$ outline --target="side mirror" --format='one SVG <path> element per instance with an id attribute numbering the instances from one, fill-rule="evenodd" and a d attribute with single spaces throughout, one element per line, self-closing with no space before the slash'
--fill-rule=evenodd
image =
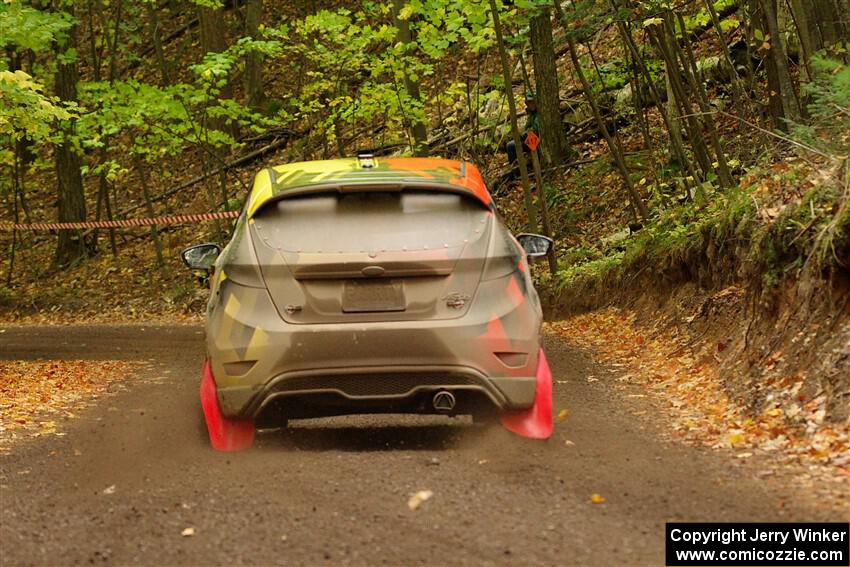
<path id="1" fill-rule="evenodd" d="M 181 253 L 184 263 L 191 269 L 208 271 L 212 270 L 216 260 L 221 251 L 220 247 L 215 244 L 207 243 L 192 246 L 185 249 Z"/>
<path id="2" fill-rule="evenodd" d="M 534 234 L 524 233 L 517 236 L 517 240 L 526 252 L 528 258 L 532 261 L 546 256 L 554 244 L 554 241 L 550 238 L 545 236 Z"/>

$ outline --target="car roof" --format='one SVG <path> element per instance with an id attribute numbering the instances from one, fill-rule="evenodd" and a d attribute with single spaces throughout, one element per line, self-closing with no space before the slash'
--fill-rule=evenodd
<path id="1" fill-rule="evenodd" d="M 280 198 L 322 191 L 357 191 L 358 187 L 373 190 L 377 184 L 399 189 L 428 189 L 447 190 L 470 196 L 492 209 L 493 203 L 479 170 L 471 163 L 437 158 L 403 158 L 399 157 L 381 158 L 362 157 L 328 160 L 306 161 L 271 167 L 257 174 L 249 199 L 247 212 L 250 217 L 266 203 Z"/>

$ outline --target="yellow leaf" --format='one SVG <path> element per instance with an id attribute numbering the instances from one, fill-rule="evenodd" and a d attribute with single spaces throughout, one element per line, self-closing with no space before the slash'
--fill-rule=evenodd
<path id="1" fill-rule="evenodd" d="M 570 414 L 569 410 L 565 409 L 563 409 L 558 413 L 557 418 L 557 422 L 560 423 L 564 422 L 569 416 Z"/>
<path id="2" fill-rule="evenodd" d="M 590 499 L 592 503 L 596 504 L 600 504 L 606 502 L 606 499 L 598 493 L 593 493 L 595 494 L 592 494 Z"/>
<path id="3" fill-rule="evenodd" d="M 728 435 L 727 440 L 732 447 L 742 444 L 744 442 L 745 438 L 742 432 L 738 431 L 733 431 Z"/>
<path id="4" fill-rule="evenodd" d="M 421 490 L 411 496 L 408 502 L 408 506 L 411 511 L 417 510 L 421 505 L 423 503 L 428 500 L 432 497 L 434 493 L 429 490 Z"/>

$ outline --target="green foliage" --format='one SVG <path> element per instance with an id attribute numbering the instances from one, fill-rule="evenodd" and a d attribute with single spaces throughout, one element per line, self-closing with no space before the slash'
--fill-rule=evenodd
<path id="1" fill-rule="evenodd" d="M 45 94 L 43 82 L 21 70 L 9 71 L 9 59 L 3 58 L 0 62 L 0 136 L 17 139 L 44 140 L 50 138 L 58 121 L 71 119 L 75 114 L 76 107 L 59 102 L 55 97 Z M 53 49 L 54 44 L 62 44 L 66 39 L 68 31 L 75 21 L 66 13 L 41 11 L 18 1 L 10 1 L 0 4 L 0 42 L 10 53 L 39 52 Z M 67 50 L 56 58 L 61 61 L 75 58 L 75 50 Z"/>
<path id="2" fill-rule="evenodd" d="M 582 61 L 582 66 L 587 68 L 586 75 L 591 77 L 591 84 L 596 92 L 603 92 L 622 88 L 629 83 L 630 75 L 630 71 L 622 58 L 616 57 L 608 60 L 600 64 L 595 68 L 591 62 Z"/>
<path id="3" fill-rule="evenodd" d="M 839 190 L 832 185 L 819 185 L 807 191 L 799 204 L 785 207 L 775 221 L 754 231 L 752 236 L 753 244 L 749 260 L 754 265 L 758 265 L 764 287 L 775 287 L 786 275 L 798 273 L 806 264 L 811 272 L 818 273 L 841 261 L 835 251 L 842 248 L 843 234 L 840 229 L 841 218 L 833 218 L 832 211 L 836 204 L 842 202 Z"/>
<path id="4" fill-rule="evenodd" d="M 711 23 L 711 17 L 706 8 L 702 8 L 694 14 L 683 16 L 685 24 L 685 32 L 691 33 L 698 29 L 708 27 Z M 719 14 L 736 4 L 736 0 L 716 0 L 713 4 L 715 12 Z M 720 21 L 722 31 L 728 31 L 737 27 L 741 24 L 736 18 L 730 17 Z M 681 36 L 682 30 L 677 27 L 677 33 Z"/>
<path id="5" fill-rule="evenodd" d="M 619 251 L 600 258 L 582 263 L 567 266 L 559 270 L 556 277 L 556 288 L 560 291 L 574 287 L 592 285 L 600 283 L 613 272 L 621 268 L 625 257 L 625 252 Z"/>
<path id="6" fill-rule="evenodd" d="M 808 108 L 811 115 L 811 122 L 804 124 L 794 124 L 792 130 L 793 134 L 806 143 L 827 153 L 843 159 L 850 157 L 850 67 L 842 61 L 830 58 L 822 54 L 816 54 L 810 64 L 815 74 L 814 81 L 804 86 L 804 91 L 812 98 Z"/>
<path id="7" fill-rule="evenodd" d="M 429 99 L 419 101 L 411 98 L 404 85 L 405 77 L 417 83 L 434 76 L 436 61 L 451 51 L 475 54 L 491 46 L 494 40 L 488 0 L 412 0 L 402 8 L 398 18 L 407 22 L 412 32 L 412 41 L 406 44 L 398 41 L 389 4 L 367 1 L 356 12 L 346 8 L 322 10 L 298 20 L 286 21 L 280 30 L 266 33 L 285 35 L 287 40 L 282 52 L 303 63 L 306 78 L 300 90 L 282 110 L 288 121 L 310 120 L 318 127 L 320 135 L 330 142 L 336 141 L 343 126 L 352 131 L 381 120 L 386 131 L 397 133 L 397 139 L 392 136 L 387 142 L 402 141 L 401 134 L 417 123 L 428 123 L 427 105 L 454 106 L 466 98 L 462 85 L 449 85 Z M 516 16 L 516 8 L 505 12 L 508 23 Z"/>
<path id="8" fill-rule="evenodd" d="M 630 84 L 633 78 L 633 73 L 629 62 L 621 57 L 610 57 L 603 61 L 597 61 L 596 65 L 587 57 L 580 57 L 583 69 L 593 88 L 594 92 L 601 93 L 620 89 Z M 659 81 L 663 76 L 664 66 L 662 61 L 654 58 L 647 49 L 643 49 L 644 53 L 643 62 L 655 82 Z M 634 111 L 631 104 L 623 110 L 629 113 Z"/>
<path id="9" fill-rule="evenodd" d="M 752 176 L 759 184 L 715 194 L 704 204 L 690 202 L 660 210 L 655 219 L 640 231 L 624 239 L 604 240 L 593 245 L 583 244 L 567 250 L 561 257 L 556 282 L 558 289 L 586 289 L 608 285 L 638 271 L 651 270 L 660 273 L 683 266 L 693 272 L 700 270 L 705 272 L 738 270 L 738 274 L 753 279 L 763 288 L 773 288 L 788 277 L 805 273 L 821 275 L 823 271 L 842 266 L 850 251 L 850 209 L 841 188 L 831 183 L 815 186 L 808 190 L 799 201 L 771 211 L 775 218 L 766 221 L 766 204 L 759 204 L 757 197 L 764 183 L 793 184 L 791 169 L 776 179 L 767 171 L 754 170 Z"/>
<path id="10" fill-rule="evenodd" d="M 221 0 L 191 0 L 192 3 L 200 7 L 214 9 L 221 9 L 224 4 Z"/>
<path id="11" fill-rule="evenodd" d="M 88 111 L 82 115 L 78 123 L 79 140 L 84 149 L 107 147 L 114 150 L 122 147 L 131 154 L 138 155 L 152 161 L 179 154 L 189 144 L 220 146 L 233 146 L 236 142 L 229 132 L 211 127 L 210 122 L 234 123 L 244 128 L 259 128 L 265 119 L 232 100 L 216 98 L 220 84 L 213 69 L 214 64 L 220 63 L 219 58 L 207 56 L 205 62 L 215 61 L 201 69 L 197 85 L 178 84 L 163 88 L 134 80 L 109 82 L 94 82 L 85 84 L 81 90 L 81 99 Z M 114 165 L 101 164 L 114 169 Z"/>
<path id="12" fill-rule="evenodd" d="M 63 104 L 55 98 L 43 94 L 43 85 L 21 70 L 13 72 L 2 70 L 0 74 L 0 136 L 10 136 L 16 139 L 27 138 L 31 140 L 44 140 L 52 134 L 54 125 L 59 121 L 73 118 L 75 107 Z"/>
<path id="13" fill-rule="evenodd" d="M 493 45 L 496 40 L 489 11 L 489 0 L 411 0 L 407 6 L 406 14 L 411 21 L 419 49 L 431 59 L 437 59 L 443 56 L 452 46 L 461 45 L 470 52 L 476 54 Z M 509 21 L 515 12 L 505 14 Z"/>
<path id="14" fill-rule="evenodd" d="M 32 50 L 36 52 L 52 48 L 53 42 L 64 43 L 67 31 L 73 26 L 74 20 L 67 14 L 63 12 L 51 12 L 36 9 L 19 1 L 6 1 L 0 5 L 0 37 L 4 46 L 11 46 L 20 51 Z"/>

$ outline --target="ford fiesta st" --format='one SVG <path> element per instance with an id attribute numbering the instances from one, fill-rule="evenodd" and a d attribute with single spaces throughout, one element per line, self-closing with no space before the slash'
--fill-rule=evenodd
<path id="1" fill-rule="evenodd" d="M 211 443 L 218 450 L 235 450 L 252 444 L 256 423 L 332 415 L 374 413 L 433 413 L 449 415 L 498 416 L 505 428 L 529 438 L 547 438 L 552 432 L 551 376 L 540 342 L 541 308 L 529 274 L 528 260 L 545 255 L 552 243 L 547 237 L 525 234 L 514 238 L 497 215 L 479 171 L 470 163 L 428 158 L 360 158 L 287 164 L 259 171 L 229 244 L 222 251 L 213 243 L 186 248 L 182 256 L 189 267 L 210 272 L 211 294 L 207 309 L 206 334 L 207 358 L 202 369 L 201 402 Z"/>

